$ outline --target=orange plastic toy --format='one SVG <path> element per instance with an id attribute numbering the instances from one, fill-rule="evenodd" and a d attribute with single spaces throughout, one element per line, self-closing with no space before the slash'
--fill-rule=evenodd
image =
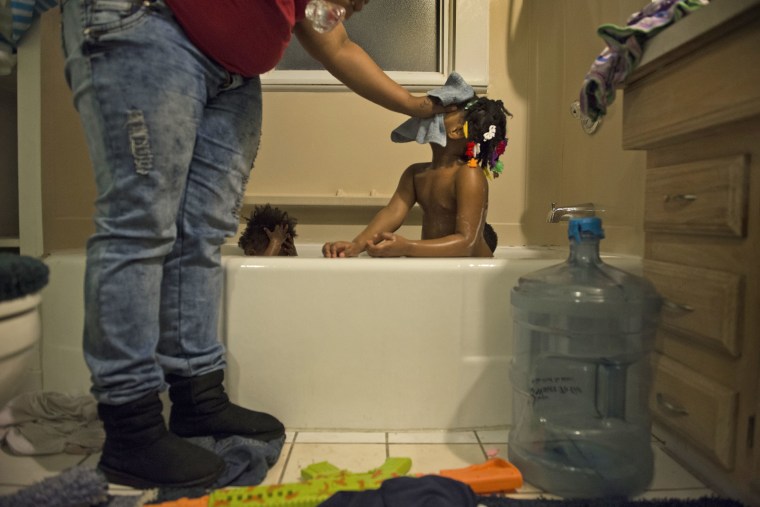
<path id="1" fill-rule="evenodd" d="M 492 458 L 481 464 L 472 465 L 464 468 L 441 470 L 438 475 L 454 479 L 468 484 L 476 494 L 492 493 L 514 490 L 522 486 L 523 482 L 522 476 L 519 470 L 512 464 L 500 458 Z"/>

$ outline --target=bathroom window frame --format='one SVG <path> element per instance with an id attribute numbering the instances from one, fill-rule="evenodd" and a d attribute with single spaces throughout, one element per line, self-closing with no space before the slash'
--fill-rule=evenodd
<path id="1" fill-rule="evenodd" d="M 456 71 L 471 85 L 477 90 L 484 90 L 488 87 L 489 11 L 489 2 L 482 0 L 442 0 L 440 25 L 442 29 L 438 59 L 440 72 L 387 71 L 388 76 L 409 90 L 426 89 L 444 84 L 447 77 L 452 71 Z M 261 75 L 262 89 L 270 91 L 292 91 L 347 90 L 344 85 L 325 70 L 274 70 Z"/>

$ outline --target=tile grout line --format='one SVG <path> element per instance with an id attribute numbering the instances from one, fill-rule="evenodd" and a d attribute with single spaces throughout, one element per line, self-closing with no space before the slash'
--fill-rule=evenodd
<path id="1" fill-rule="evenodd" d="M 293 440 L 290 445 L 287 455 L 285 459 L 285 462 L 278 478 L 277 485 L 282 484 L 286 472 L 289 465 L 291 456 L 297 441 L 298 431 L 294 432 Z"/>

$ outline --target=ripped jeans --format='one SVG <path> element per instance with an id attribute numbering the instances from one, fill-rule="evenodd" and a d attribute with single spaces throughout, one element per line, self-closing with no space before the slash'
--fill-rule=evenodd
<path id="1" fill-rule="evenodd" d="M 85 293 L 84 353 L 92 378 L 92 393 L 100 403 L 122 404 L 165 388 L 164 372 L 193 377 L 225 367 L 225 351 L 217 336 L 223 279 L 220 249 L 226 238 L 237 233 L 239 206 L 259 144 L 261 119 L 261 89 L 259 77 L 248 79 L 230 73 L 200 52 L 186 37 L 162 1 L 144 2 L 125 0 L 62 0 L 65 74 L 83 125 L 96 180 L 95 231 L 88 242 Z"/>

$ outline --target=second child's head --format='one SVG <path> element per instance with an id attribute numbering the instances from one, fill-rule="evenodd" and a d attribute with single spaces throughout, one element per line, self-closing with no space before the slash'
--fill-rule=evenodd
<path id="1" fill-rule="evenodd" d="M 246 255 L 261 255 L 267 249 L 270 240 L 266 230 L 273 231 L 279 225 L 284 227 L 286 234 L 291 240 L 296 237 L 295 227 L 297 223 L 296 219 L 291 217 L 285 212 L 276 207 L 273 207 L 269 204 L 255 206 L 249 218 L 246 219 L 248 223 L 239 240 L 238 244 Z M 288 255 L 284 249 L 279 255 Z"/>

